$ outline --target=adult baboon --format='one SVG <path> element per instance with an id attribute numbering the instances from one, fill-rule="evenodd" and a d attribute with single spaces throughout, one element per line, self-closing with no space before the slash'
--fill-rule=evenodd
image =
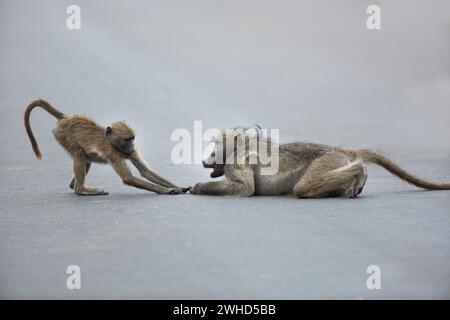
<path id="1" fill-rule="evenodd" d="M 273 143 L 269 140 L 264 138 L 259 129 L 256 135 L 250 135 L 240 128 L 236 128 L 224 132 L 215 138 L 215 148 L 208 159 L 202 162 L 205 168 L 213 168 L 212 179 L 225 175 L 225 180 L 202 183 L 197 183 L 191 191 L 194 195 L 237 195 L 241 196 L 293 194 L 300 198 L 316 198 L 342 196 L 349 197 L 355 197 L 362 192 L 367 178 L 366 164 L 371 163 L 381 166 L 392 174 L 409 183 L 421 188 L 431 190 L 450 190 L 450 183 L 434 183 L 418 177 L 408 172 L 379 152 L 368 149 L 353 150 L 312 143 L 294 143 L 282 144 L 277 147 L 279 157 L 271 160 L 278 161 L 278 170 L 275 174 L 267 175 L 260 174 L 266 162 L 261 161 L 261 148 L 273 149 Z M 256 161 L 252 163 L 249 158 L 256 153 Z"/>
<path id="2" fill-rule="evenodd" d="M 85 178 L 92 163 L 110 164 L 125 184 L 161 194 L 177 194 L 187 192 L 191 187 L 178 187 L 160 176 L 150 169 L 134 146 L 135 132 L 126 122 L 116 122 L 106 128 L 104 128 L 89 118 L 78 114 L 66 115 L 53 107 L 47 102 L 43 100 L 37 100 L 30 103 L 25 112 L 24 118 L 25 126 L 35 154 L 37 158 L 41 160 L 41 154 L 31 129 L 29 121 L 31 111 L 36 107 L 41 107 L 57 119 L 56 128 L 52 131 L 56 139 L 72 158 L 74 176 L 69 185 L 78 195 L 108 195 L 102 189 L 94 188 L 85 187 Z M 146 181 L 133 176 L 125 160 L 130 160 L 144 178 L 151 182 Z"/>

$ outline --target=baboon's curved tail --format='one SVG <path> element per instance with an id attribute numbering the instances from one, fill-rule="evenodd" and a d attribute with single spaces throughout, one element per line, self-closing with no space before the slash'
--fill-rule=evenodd
<path id="1" fill-rule="evenodd" d="M 66 115 L 59 111 L 50 105 L 47 101 L 43 100 L 35 100 L 29 104 L 26 110 L 24 115 L 24 119 L 25 127 L 31 143 L 34 152 L 37 158 L 40 159 L 42 158 L 38 145 L 34 136 L 32 132 L 29 120 L 31 112 L 35 107 L 41 107 L 56 118 L 61 119 Z"/>
<path id="2" fill-rule="evenodd" d="M 421 188 L 431 190 L 450 190 L 450 183 L 437 183 L 425 180 L 414 175 L 408 172 L 395 163 L 387 157 L 380 153 L 376 151 L 368 149 L 359 149 L 361 150 L 356 150 L 358 155 L 366 162 L 375 164 L 380 166 L 384 168 L 392 174 L 409 183 Z"/>

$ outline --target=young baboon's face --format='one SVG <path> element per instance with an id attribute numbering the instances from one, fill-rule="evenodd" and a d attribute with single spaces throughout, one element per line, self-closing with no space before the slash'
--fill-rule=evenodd
<path id="1" fill-rule="evenodd" d="M 131 155 L 134 151 L 134 146 L 135 134 L 133 129 L 127 124 L 123 121 L 119 122 L 116 122 L 106 129 L 106 135 L 109 139 L 112 145 L 118 150 L 125 155 Z"/>

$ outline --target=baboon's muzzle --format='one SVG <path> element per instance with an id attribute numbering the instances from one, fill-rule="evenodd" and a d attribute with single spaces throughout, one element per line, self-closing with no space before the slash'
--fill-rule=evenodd
<path id="1" fill-rule="evenodd" d="M 224 175 L 224 165 L 222 164 L 215 164 L 217 163 L 208 164 L 207 162 L 203 161 L 202 160 L 203 167 L 206 168 L 212 168 L 213 170 L 210 175 L 212 179 L 213 178 L 216 178 L 221 176 Z"/>

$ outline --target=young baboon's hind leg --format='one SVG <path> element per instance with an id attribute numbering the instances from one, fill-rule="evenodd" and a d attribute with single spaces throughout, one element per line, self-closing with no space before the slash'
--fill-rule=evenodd
<path id="1" fill-rule="evenodd" d="M 73 190 L 75 190 L 75 177 L 73 177 L 70 182 L 69 185 L 69 187 Z M 87 175 L 91 166 L 91 164 L 92 163 L 88 162 L 86 164 L 86 175 Z"/>
<path id="2" fill-rule="evenodd" d="M 357 159 L 350 159 L 347 155 L 337 152 L 331 152 L 313 161 L 307 169 L 305 173 L 294 188 L 294 194 L 300 198 L 317 198 L 338 196 L 355 197 L 362 192 L 363 187 L 367 178 L 367 174 L 366 169 L 362 161 Z"/>
<path id="3" fill-rule="evenodd" d="M 101 189 L 97 188 L 89 188 L 84 186 L 87 166 L 87 162 L 85 161 L 83 157 L 78 157 L 74 156 L 73 159 L 73 168 L 75 177 L 74 190 L 76 194 L 81 195 L 106 195 L 109 194 Z"/>

